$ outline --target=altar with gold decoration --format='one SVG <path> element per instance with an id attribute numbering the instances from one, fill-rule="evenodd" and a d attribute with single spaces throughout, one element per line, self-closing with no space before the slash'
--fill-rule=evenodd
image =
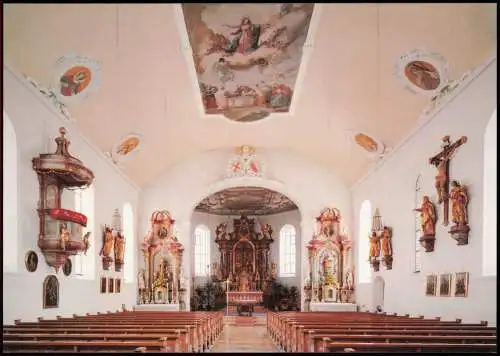
<path id="1" fill-rule="evenodd" d="M 325 208 L 317 219 L 317 232 L 307 245 L 309 268 L 310 274 L 306 281 L 304 290 L 306 297 L 306 310 L 315 311 L 356 311 L 356 305 L 354 301 L 354 288 L 352 258 L 352 242 L 341 229 L 341 216 L 339 210 L 334 208 Z"/>
<path id="2" fill-rule="evenodd" d="M 174 225 L 175 221 L 171 216 L 169 212 L 165 210 L 152 212 L 151 221 L 151 229 L 145 237 L 141 246 L 145 264 L 145 268 L 139 271 L 138 280 L 138 305 L 134 308 L 137 310 L 185 310 L 185 294 L 186 290 L 185 286 L 186 282 L 182 272 L 182 261 L 184 248 L 178 239 L 174 231 Z"/>

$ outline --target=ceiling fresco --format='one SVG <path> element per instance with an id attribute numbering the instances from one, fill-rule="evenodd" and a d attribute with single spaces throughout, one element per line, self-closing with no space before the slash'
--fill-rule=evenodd
<path id="1" fill-rule="evenodd" d="M 219 215 L 267 215 L 291 211 L 299 208 L 287 197 L 277 192 L 268 189 L 255 187 L 237 187 L 223 190 L 203 199 L 195 209 L 196 212 L 201 212 Z"/>
<path id="2" fill-rule="evenodd" d="M 184 19 L 193 53 L 193 57 L 204 108 L 206 114 L 222 114 L 232 120 L 240 122 L 248 122 L 261 120 L 274 112 L 285 112 L 289 111 L 302 56 L 302 49 L 305 43 L 314 4 L 183 4 Z"/>

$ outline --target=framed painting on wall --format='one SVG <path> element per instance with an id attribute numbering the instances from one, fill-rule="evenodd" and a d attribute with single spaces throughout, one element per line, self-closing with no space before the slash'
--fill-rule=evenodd
<path id="1" fill-rule="evenodd" d="M 115 293 L 120 293 L 121 291 L 121 279 L 117 278 L 116 280 L 115 278 Z"/>
<path id="2" fill-rule="evenodd" d="M 114 293 L 114 280 L 113 278 L 109 278 L 108 281 L 108 293 Z"/>
<path id="3" fill-rule="evenodd" d="M 100 292 L 102 293 L 106 293 L 107 281 L 105 277 L 101 277 L 101 285 Z"/>
<path id="4" fill-rule="evenodd" d="M 450 296 L 451 294 L 451 281 L 452 277 L 451 273 L 440 274 L 439 289 L 439 296 Z"/>
<path id="5" fill-rule="evenodd" d="M 437 275 L 435 274 L 431 274 L 433 275 L 428 275 L 426 279 L 426 296 L 436 296 L 437 288 Z"/>
<path id="6" fill-rule="evenodd" d="M 469 273 L 467 272 L 458 272 L 460 273 L 455 273 L 455 287 L 454 296 L 457 297 L 467 297 L 468 293 L 468 281 Z"/>

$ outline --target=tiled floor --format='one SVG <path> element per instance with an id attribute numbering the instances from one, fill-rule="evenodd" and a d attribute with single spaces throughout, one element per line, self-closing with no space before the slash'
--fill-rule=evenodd
<path id="1" fill-rule="evenodd" d="M 211 351 L 216 352 L 279 352 L 272 342 L 266 331 L 265 317 L 259 317 L 256 325 L 252 326 L 247 326 L 235 325 L 231 323 L 230 319 L 226 316 L 224 331 L 215 344 Z"/>

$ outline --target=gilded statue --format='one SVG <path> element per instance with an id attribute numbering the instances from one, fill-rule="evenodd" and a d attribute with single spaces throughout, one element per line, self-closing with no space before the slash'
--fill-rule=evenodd
<path id="1" fill-rule="evenodd" d="M 99 254 L 100 256 L 104 256 L 109 257 L 110 254 L 114 244 L 114 239 L 113 232 L 110 228 L 106 226 L 105 228 L 104 235 L 104 239 L 103 246 Z"/>
<path id="2" fill-rule="evenodd" d="M 161 287 L 162 288 L 166 288 L 167 284 L 167 274 L 166 270 L 167 268 L 166 261 L 162 259 L 158 267 L 158 272 L 156 273 L 156 277 L 153 283 L 153 288 Z"/>
<path id="3" fill-rule="evenodd" d="M 420 208 L 413 210 L 420 212 L 421 224 L 421 228 L 424 236 L 434 236 L 435 234 L 436 216 L 436 212 L 433 204 L 430 200 L 429 196 L 423 196 L 423 202 Z"/>
<path id="4" fill-rule="evenodd" d="M 84 235 L 83 239 L 84 249 L 84 254 L 86 255 L 88 250 L 90 246 L 89 238 L 91 233 L 92 232 L 88 232 Z"/>
<path id="5" fill-rule="evenodd" d="M 457 181 L 453 180 L 451 184 L 451 188 L 450 195 L 451 204 L 452 222 L 459 226 L 464 226 L 468 224 L 468 220 L 467 207 L 469 199 L 468 194 L 466 188 Z"/>
<path id="6" fill-rule="evenodd" d="M 239 291 L 242 292 L 248 292 L 249 290 L 250 281 L 249 280 L 249 275 L 245 267 L 239 275 Z"/>
<path id="7" fill-rule="evenodd" d="M 373 231 L 371 237 L 369 237 L 370 244 L 369 255 L 370 259 L 378 257 L 380 254 L 380 237 L 378 237 L 375 231 Z"/>
<path id="8" fill-rule="evenodd" d="M 384 226 L 382 235 L 381 239 L 382 243 L 382 250 L 384 257 L 392 256 L 391 232 L 390 228 L 386 226 Z"/>
<path id="9" fill-rule="evenodd" d="M 115 236 L 114 245 L 114 249 L 115 261 L 118 263 L 123 263 L 124 261 L 124 249 L 125 239 L 121 232 L 118 232 L 116 238 Z"/>
<path id="10" fill-rule="evenodd" d="M 62 223 L 60 226 L 60 238 L 59 236 L 60 248 L 63 250 L 67 249 L 66 248 L 66 243 L 70 241 L 70 232 L 67 226 L 67 223 Z"/>

